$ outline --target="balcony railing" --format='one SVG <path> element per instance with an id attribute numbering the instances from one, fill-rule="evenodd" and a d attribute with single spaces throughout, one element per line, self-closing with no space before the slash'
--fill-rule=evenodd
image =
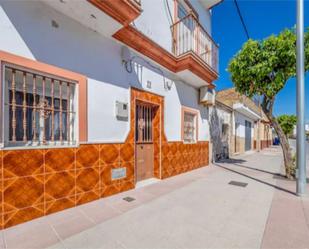
<path id="1" fill-rule="evenodd" d="M 173 37 L 173 52 L 176 56 L 180 56 L 189 52 L 195 53 L 201 60 L 205 62 L 216 72 L 218 72 L 218 46 L 204 28 L 200 24 L 193 14 L 190 14 L 185 17 L 179 20 L 171 26 Z"/>
<path id="2" fill-rule="evenodd" d="M 141 0 L 133 0 L 131 1 L 140 6 L 141 6 Z"/>

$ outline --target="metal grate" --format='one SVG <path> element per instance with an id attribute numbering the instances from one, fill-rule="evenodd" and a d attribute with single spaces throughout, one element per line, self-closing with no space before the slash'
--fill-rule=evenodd
<path id="1" fill-rule="evenodd" d="M 153 126 L 152 122 L 153 118 L 153 108 L 151 105 L 143 104 L 139 103 L 136 107 L 137 118 L 138 122 L 136 122 L 136 142 L 143 143 L 152 142 L 153 138 L 152 134 L 153 130 Z"/>
<path id="2" fill-rule="evenodd" d="M 21 144 L 30 145 L 42 143 L 43 145 L 57 141 L 70 143 L 73 138 L 72 133 L 75 115 L 73 106 L 75 91 L 75 83 L 45 75 L 23 69 L 12 67 L 6 64 L 5 69 L 5 80 L 6 84 L 5 95 L 5 109 L 8 114 L 8 135 L 6 139 L 9 144 Z"/>
<path id="3" fill-rule="evenodd" d="M 131 202 L 135 200 L 135 198 L 131 197 L 128 196 L 128 197 L 123 198 L 123 200 L 128 201 L 126 202 Z"/>
<path id="4" fill-rule="evenodd" d="M 248 183 L 236 181 L 230 181 L 229 184 L 232 185 L 241 187 L 245 187 L 249 184 Z"/>

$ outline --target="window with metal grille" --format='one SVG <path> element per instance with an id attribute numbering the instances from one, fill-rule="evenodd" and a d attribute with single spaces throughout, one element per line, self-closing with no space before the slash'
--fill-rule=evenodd
<path id="1" fill-rule="evenodd" d="M 76 84 L 70 81 L 41 73 L 15 67 L 9 65 L 5 65 L 4 70 L 4 116 L 3 123 L 4 131 L 3 142 L 5 146 L 21 146 L 72 145 L 76 144 L 77 139 L 76 135 L 77 123 L 76 111 L 77 103 Z"/>
<path id="2" fill-rule="evenodd" d="M 196 134 L 197 130 L 196 123 L 197 114 L 185 111 L 184 110 L 183 119 L 184 117 L 183 124 L 183 141 L 187 143 L 192 143 L 196 142 Z"/>
<path id="3" fill-rule="evenodd" d="M 153 114 L 154 114 L 153 110 L 153 106 L 139 103 L 136 107 L 136 116 L 137 120 L 136 125 L 136 142 L 141 143 L 151 143 L 153 139 L 153 123 L 152 125 L 153 119 Z"/>

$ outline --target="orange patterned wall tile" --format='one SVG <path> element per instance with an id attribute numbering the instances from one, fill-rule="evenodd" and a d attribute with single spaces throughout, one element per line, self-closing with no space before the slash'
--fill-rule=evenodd
<path id="1" fill-rule="evenodd" d="M 134 144 L 132 143 L 127 143 L 120 145 L 120 161 L 123 162 L 133 161 L 134 159 Z"/>
<path id="2" fill-rule="evenodd" d="M 72 171 L 67 171 L 59 172 L 48 174 L 45 175 L 45 200 L 48 201 L 55 199 L 60 199 L 66 197 L 74 196 L 75 194 L 75 171 L 71 170 Z"/>
<path id="3" fill-rule="evenodd" d="M 0 150 L 0 180 L 2 180 L 3 174 L 3 152 L 4 151 Z"/>
<path id="4" fill-rule="evenodd" d="M 75 149 L 70 148 L 67 148 L 63 149 L 50 149 L 46 150 L 45 155 L 45 173 L 50 172 L 54 172 L 67 170 L 71 170 L 75 168 Z"/>
<path id="5" fill-rule="evenodd" d="M 65 198 L 49 201 L 45 203 L 45 215 L 46 215 L 70 208 L 75 206 L 75 196 L 70 196 L 72 197 Z"/>
<path id="6" fill-rule="evenodd" d="M 36 174 L 41 174 L 44 172 L 44 168 L 43 151 L 41 150 L 15 150 L 11 151 L 3 151 L 3 160 L 4 178 L 16 177 L 21 176 L 28 176 Z"/>
<path id="7" fill-rule="evenodd" d="M 200 167 L 208 165 L 208 142 L 199 142 L 195 144 L 184 144 L 181 142 L 173 142 L 169 143 L 163 143 L 162 150 L 163 151 L 162 156 L 162 178 L 166 178 L 175 175 L 183 173 Z"/>
<path id="8" fill-rule="evenodd" d="M 122 192 L 127 191 L 131 189 L 134 189 L 135 187 L 134 181 L 124 181 L 120 183 L 119 184 L 119 192 Z"/>
<path id="9" fill-rule="evenodd" d="M 86 144 L 88 145 L 80 145 L 76 152 L 76 167 L 79 168 L 94 167 L 98 167 L 99 165 L 99 152 L 100 150 L 99 145 L 90 145 Z"/>
<path id="10" fill-rule="evenodd" d="M 4 212 L 9 212 L 15 210 L 24 208 L 36 205 L 44 202 L 44 178 L 43 174 L 38 176 L 33 176 L 17 178 L 13 178 L 4 180 L 4 188 L 3 192 L 4 200 Z"/>
<path id="11" fill-rule="evenodd" d="M 111 173 L 112 168 L 118 168 L 119 166 L 119 164 L 114 164 L 116 165 L 109 164 L 111 165 L 105 165 L 101 167 L 101 174 L 100 178 L 101 184 L 100 188 L 102 188 L 107 185 L 111 185 L 112 184 Z"/>
<path id="12" fill-rule="evenodd" d="M 120 180 L 123 181 L 134 181 L 134 177 L 135 167 L 134 161 L 129 161 L 131 162 L 122 162 L 120 166 L 121 167 L 125 167 L 126 169 L 126 177 Z"/>
<path id="13" fill-rule="evenodd" d="M 105 197 L 110 196 L 116 194 L 120 192 L 119 189 L 119 185 L 117 184 L 111 184 L 113 185 L 109 185 L 103 186 L 103 188 L 101 190 L 101 194 L 100 192 L 101 197 Z"/>
<path id="14" fill-rule="evenodd" d="M 27 221 L 37 218 L 38 218 L 44 215 L 44 205 L 42 204 L 40 205 L 39 205 L 22 209 L 19 209 L 9 213 L 5 213 L 3 216 L 4 226 L 4 228 L 12 227 L 11 226 L 26 222 Z"/>
<path id="15" fill-rule="evenodd" d="M 170 150 L 171 156 L 176 156 L 178 149 L 178 143 L 171 143 L 170 146 Z"/>
<path id="16" fill-rule="evenodd" d="M 2 219 L 3 207 L 3 181 L 1 178 L 0 183 L 0 223 Z M 1 223 L 0 226 L 1 228 Z"/>
<path id="17" fill-rule="evenodd" d="M 86 192 L 76 195 L 76 205 L 79 205 L 96 200 L 100 198 L 100 190 L 98 189 L 99 190 L 95 190 L 87 192 Z"/>
<path id="18" fill-rule="evenodd" d="M 160 158 L 158 157 L 154 157 L 154 177 L 159 178 L 160 178 Z"/>
<path id="19" fill-rule="evenodd" d="M 120 144 L 102 144 L 104 145 L 100 145 L 100 159 L 101 163 L 105 165 L 108 164 L 112 164 L 119 163 L 120 157 Z"/>
<path id="20" fill-rule="evenodd" d="M 154 154 L 155 156 L 159 156 L 160 150 L 160 143 L 158 142 L 154 142 L 153 145 L 154 150 Z"/>
<path id="21" fill-rule="evenodd" d="M 129 132 L 127 137 L 125 143 L 134 143 L 134 134 L 133 129 L 135 128 L 130 128 L 131 131 Z M 135 120 L 134 122 L 134 118 L 133 121 L 133 125 L 131 123 L 130 126 L 133 126 L 134 124 Z"/>
<path id="22" fill-rule="evenodd" d="M 77 169 L 76 172 L 76 191 L 77 195 L 79 193 L 91 191 L 100 188 L 100 171 L 98 167 L 93 167 L 95 168 Z"/>

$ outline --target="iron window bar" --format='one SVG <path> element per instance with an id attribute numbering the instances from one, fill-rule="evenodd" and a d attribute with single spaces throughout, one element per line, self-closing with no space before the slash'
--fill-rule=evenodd
<path id="1" fill-rule="evenodd" d="M 35 144 L 39 145 L 64 144 L 76 144 L 72 131 L 73 118 L 76 118 L 76 112 L 71 107 L 74 103 L 74 91 L 70 88 L 75 87 L 75 83 L 38 73 L 15 67 L 9 65 L 5 65 L 5 83 L 7 80 L 6 91 L 7 96 L 3 104 L 8 107 L 8 114 L 9 118 L 8 125 L 8 137 L 4 142 L 10 145 L 28 145 L 30 146 Z M 56 82 L 59 82 L 59 97 L 55 97 L 55 88 Z M 17 78 L 21 73 L 21 86 L 18 88 Z M 63 86 L 66 86 L 66 96 L 63 96 Z M 38 80 L 41 79 L 41 92 L 40 92 Z M 58 127 L 57 137 L 55 133 L 56 123 Z M 8 73 L 11 73 L 11 79 L 6 78 Z M 50 95 L 45 91 L 50 90 Z M 55 107 L 55 102 L 60 103 Z M 27 82 L 27 77 L 31 79 Z"/>

